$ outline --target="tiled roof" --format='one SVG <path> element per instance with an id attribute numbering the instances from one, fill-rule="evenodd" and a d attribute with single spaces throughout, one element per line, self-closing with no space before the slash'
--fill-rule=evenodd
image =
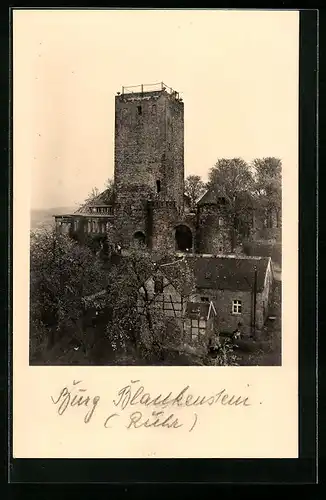
<path id="1" fill-rule="evenodd" d="M 212 190 L 207 190 L 203 195 L 198 201 L 197 203 L 198 205 L 211 204 L 217 204 L 217 202 L 215 192 L 214 194 Z"/>
<path id="2" fill-rule="evenodd" d="M 269 257 L 223 256 L 214 256 L 186 255 L 182 257 L 177 257 L 172 261 L 171 265 L 166 266 L 162 265 L 162 270 L 169 280 L 169 275 L 175 274 L 176 268 L 182 272 L 183 266 L 189 267 L 194 270 L 196 288 L 203 289 L 210 289 L 242 291 L 251 290 L 254 284 L 255 268 L 257 268 L 257 293 L 263 289 L 266 272 L 269 261 Z M 182 292 L 185 296 L 192 291 L 184 289 Z M 179 262 L 178 266 L 174 265 L 173 263 Z M 161 266 L 163 261 L 160 262 Z"/>
<path id="3" fill-rule="evenodd" d="M 222 203 L 225 198 L 222 191 L 218 194 L 218 190 L 214 190 L 210 188 L 204 194 L 198 201 L 197 203 L 199 206 L 207 204 L 218 204 L 218 200 L 220 199 Z M 244 206 L 256 208 L 257 204 L 256 200 L 245 192 L 237 194 L 237 198 L 238 202 L 243 204 Z"/>
<path id="4" fill-rule="evenodd" d="M 107 189 L 101 193 L 97 196 L 91 200 L 87 202 L 79 208 L 77 209 L 76 214 L 81 213 L 87 213 L 91 207 L 98 206 L 107 206 L 112 204 L 112 191 L 109 189 Z"/>
<path id="5" fill-rule="evenodd" d="M 250 258 L 223 256 L 212 257 L 189 256 L 186 259 L 194 270 L 197 288 L 206 289 L 212 289 L 241 291 L 252 290 L 255 273 L 255 267 L 257 270 L 257 292 L 263 289 L 266 272 L 269 261 L 269 257 L 255 258 Z"/>

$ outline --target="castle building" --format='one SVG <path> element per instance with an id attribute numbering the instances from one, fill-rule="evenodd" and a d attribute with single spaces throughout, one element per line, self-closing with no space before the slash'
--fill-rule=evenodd
<path id="1" fill-rule="evenodd" d="M 196 211 L 191 210 L 189 200 L 184 191 L 184 103 L 177 92 L 161 83 L 153 86 L 124 87 L 115 97 L 115 142 L 114 165 L 114 188 L 112 194 L 108 189 L 72 214 L 55 216 L 57 231 L 66 232 L 77 237 L 88 235 L 101 239 L 106 238 L 126 249 L 135 241 L 144 244 L 150 249 L 164 249 L 174 251 L 217 255 L 230 252 L 230 243 L 229 232 L 225 222 L 223 199 L 219 200 L 213 199 L 211 193 L 206 193 L 198 203 Z"/>

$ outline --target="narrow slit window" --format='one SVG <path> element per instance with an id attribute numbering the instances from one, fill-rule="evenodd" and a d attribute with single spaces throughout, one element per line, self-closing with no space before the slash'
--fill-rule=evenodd
<path id="1" fill-rule="evenodd" d="M 142 115 L 142 107 L 141 106 L 137 106 L 138 114 L 138 115 Z"/>
<path id="2" fill-rule="evenodd" d="M 161 277 L 157 277 L 154 281 L 154 292 L 155 294 L 162 293 L 163 291 L 163 278 Z"/>
<path id="3" fill-rule="evenodd" d="M 161 189 L 161 182 L 162 181 L 158 180 L 156 182 L 157 189 L 157 193 L 160 193 Z"/>

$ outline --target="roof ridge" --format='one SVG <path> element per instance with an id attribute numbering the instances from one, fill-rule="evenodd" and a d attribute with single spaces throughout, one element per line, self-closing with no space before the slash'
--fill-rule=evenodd
<path id="1" fill-rule="evenodd" d="M 235 259 L 244 260 L 259 260 L 257 261 L 267 258 L 268 260 L 268 257 L 262 256 L 250 256 L 234 254 L 187 254 L 186 253 L 185 258 L 203 258 L 230 259 L 237 260 Z"/>

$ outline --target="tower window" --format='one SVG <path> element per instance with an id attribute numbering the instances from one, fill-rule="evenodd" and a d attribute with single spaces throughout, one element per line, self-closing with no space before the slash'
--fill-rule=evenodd
<path id="1" fill-rule="evenodd" d="M 163 281 L 163 277 L 156 277 L 154 281 L 154 293 L 156 294 L 163 293 L 163 287 L 164 289 Z"/>
<path id="2" fill-rule="evenodd" d="M 141 106 L 137 106 L 138 114 L 138 115 L 142 115 L 142 107 Z"/>
<path id="3" fill-rule="evenodd" d="M 158 180 L 156 182 L 157 189 L 157 193 L 160 193 L 161 189 L 161 182 L 162 181 Z"/>

